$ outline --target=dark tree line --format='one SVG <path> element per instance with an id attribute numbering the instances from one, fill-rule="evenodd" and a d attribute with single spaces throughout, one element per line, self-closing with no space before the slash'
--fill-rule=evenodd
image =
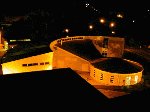
<path id="1" fill-rule="evenodd" d="M 53 13 L 51 12 L 46 11 L 42 10 L 37 10 L 35 11 L 30 13 L 24 16 L 24 18 L 17 21 L 13 23 L 12 24 L 10 27 L 5 30 L 5 38 L 9 40 L 10 39 L 18 39 L 29 38 L 33 41 L 45 41 L 49 40 L 49 36 L 53 36 L 52 30 L 55 29 L 55 25 L 57 22 L 55 18 Z"/>

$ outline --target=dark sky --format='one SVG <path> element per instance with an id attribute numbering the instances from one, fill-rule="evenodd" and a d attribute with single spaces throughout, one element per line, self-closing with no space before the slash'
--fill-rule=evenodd
<path id="1" fill-rule="evenodd" d="M 20 15 L 24 15 L 30 12 L 38 9 L 42 9 L 50 11 L 57 14 L 58 15 L 65 12 L 68 17 L 72 18 L 76 16 L 83 16 L 89 14 L 92 18 L 92 16 L 96 18 L 101 17 L 105 17 L 110 20 L 112 19 L 112 16 L 114 16 L 119 12 L 121 12 L 124 16 L 124 18 L 122 22 L 124 25 L 123 29 L 124 33 L 128 33 L 135 37 L 140 38 L 144 35 L 145 38 L 150 40 L 150 30 L 149 32 L 148 28 L 150 25 L 150 6 L 148 2 L 148 0 L 48 0 L 50 1 L 44 0 L 38 0 L 34 1 L 24 0 L 14 0 L 10 1 L 6 0 L 1 2 L 0 11 L 0 15 L 15 16 Z M 86 3 L 91 4 L 87 7 L 86 8 Z M 94 9 L 98 10 L 99 11 L 94 11 Z M 132 22 L 135 21 L 134 23 Z"/>
<path id="2" fill-rule="evenodd" d="M 31 1 L 33 0 L 29 1 L 31 0 L 20 0 L 16 1 L 16 0 L 9 1 L 5 0 L 7 1 L 2 1 L 0 8 L 0 13 L 2 14 L 15 15 L 19 15 L 29 12 L 33 10 L 40 9 L 44 9 L 57 11 L 59 10 L 66 9 L 66 8 L 71 6 L 75 3 L 74 0 L 69 1 L 69 0 L 68 1 L 66 0 L 60 1 L 62 0 L 37 0 Z"/>
<path id="3" fill-rule="evenodd" d="M 13 1 L 3 0 L 5 1 L 1 1 L 0 12 L 1 14 L 16 15 L 20 15 L 28 12 L 35 9 L 41 8 L 51 10 L 59 10 L 57 11 L 64 10 L 70 8 L 76 8 L 71 6 L 80 5 L 81 5 L 84 3 L 90 3 L 91 6 L 95 7 L 95 8 L 100 10 L 102 13 L 106 13 L 106 14 L 111 11 L 122 11 L 132 16 L 136 16 L 140 17 L 141 12 L 142 13 L 149 8 L 149 4 L 147 0 L 48 0 L 50 1 L 44 0 L 38 0 L 34 1 L 28 0 L 11 0 Z"/>

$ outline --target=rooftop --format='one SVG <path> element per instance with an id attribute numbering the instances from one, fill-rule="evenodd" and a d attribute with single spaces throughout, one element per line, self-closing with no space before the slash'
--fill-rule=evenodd
<path id="1" fill-rule="evenodd" d="M 77 40 L 65 42 L 64 41 L 62 45 L 58 45 L 59 47 L 64 49 L 70 52 L 83 58 L 84 59 L 89 60 L 87 61 L 92 61 L 103 57 L 102 56 L 100 53 L 95 47 L 92 42 L 92 40 L 88 39 L 84 40 Z"/>
<path id="2" fill-rule="evenodd" d="M 122 58 L 105 58 L 100 61 L 92 64 L 97 68 L 101 68 L 99 69 L 109 72 L 116 73 L 120 73 L 124 74 L 129 73 L 136 73 L 141 71 L 142 69 L 143 68 L 139 66 L 127 61 Z"/>
<path id="3" fill-rule="evenodd" d="M 48 44 L 42 43 L 34 43 L 31 42 L 27 43 L 19 44 L 13 48 L 10 48 L 3 56 L 1 61 L 3 61 L 0 63 L 4 63 L 17 60 L 20 59 L 32 56 L 34 56 L 45 53 L 52 52 L 51 49 L 50 49 Z"/>

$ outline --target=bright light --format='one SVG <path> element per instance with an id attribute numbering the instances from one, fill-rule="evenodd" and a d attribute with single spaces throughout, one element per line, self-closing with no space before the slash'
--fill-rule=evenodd
<path id="1" fill-rule="evenodd" d="M 134 23 L 135 21 L 136 20 L 131 21 Z"/>
<path id="2" fill-rule="evenodd" d="M 119 18 L 123 18 L 123 15 L 119 14 L 117 14 L 118 19 Z"/>
<path id="3" fill-rule="evenodd" d="M 93 25 L 89 25 L 89 29 L 93 29 Z"/>
<path id="4" fill-rule="evenodd" d="M 115 34 L 115 31 L 110 32 L 113 34 Z"/>
<path id="5" fill-rule="evenodd" d="M 135 85 L 138 81 L 138 76 L 135 76 L 135 80 L 134 78 L 135 81 Z"/>
<path id="6" fill-rule="evenodd" d="M 65 29 L 65 32 L 68 33 L 69 31 L 69 29 Z"/>
<path id="7" fill-rule="evenodd" d="M 105 19 L 103 18 L 101 18 L 100 21 L 100 23 L 105 23 Z"/>
<path id="8" fill-rule="evenodd" d="M 132 76 L 128 76 L 127 78 L 126 76 L 126 80 L 125 85 L 130 85 L 131 77 Z"/>
<path id="9" fill-rule="evenodd" d="M 86 7 L 90 6 L 89 5 L 89 3 L 86 3 Z"/>
<path id="10" fill-rule="evenodd" d="M 3 75 L 12 74 L 12 71 L 8 70 L 10 69 L 4 68 L 3 69 Z"/>
<path id="11" fill-rule="evenodd" d="M 52 70 L 53 69 L 52 65 L 49 65 L 47 68 L 47 70 Z"/>
<path id="12" fill-rule="evenodd" d="M 109 26 L 111 27 L 115 27 L 115 22 L 111 22 Z"/>

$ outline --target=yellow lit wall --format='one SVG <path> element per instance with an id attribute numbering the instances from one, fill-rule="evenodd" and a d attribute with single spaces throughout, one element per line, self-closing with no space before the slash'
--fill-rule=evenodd
<path id="1" fill-rule="evenodd" d="M 52 69 L 52 68 L 53 52 L 51 52 L 43 54 L 30 57 L 17 60 L 5 63 L 2 64 L 3 75 L 8 74 L 18 73 L 27 72 L 37 71 L 44 70 L 48 70 Z"/>
<path id="2" fill-rule="evenodd" d="M 113 37 L 115 38 L 109 38 L 108 47 L 108 57 L 122 57 L 124 49 L 124 38 L 119 38 Z"/>
<path id="3" fill-rule="evenodd" d="M 53 56 L 53 68 L 68 68 L 68 67 L 74 70 L 85 71 L 85 72 L 89 72 L 90 67 L 90 63 L 86 60 L 82 59 L 82 58 L 71 53 L 58 47 L 57 47 L 53 54 L 54 58 Z"/>
<path id="4" fill-rule="evenodd" d="M 107 53 L 107 56 L 105 57 L 122 57 L 124 48 L 124 38 L 115 37 L 111 37 L 99 36 L 99 37 L 98 39 L 98 35 L 97 38 L 93 39 L 92 40 L 93 43 L 96 49 L 102 54 L 103 53 Z M 108 47 L 106 48 L 103 47 L 103 42 L 104 38 L 107 38 L 108 40 Z"/>
<path id="5" fill-rule="evenodd" d="M 58 46 L 56 46 L 64 43 L 62 42 L 78 40 L 90 39 L 94 42 L 93 43 L 97 49 L 101 53 L 104 51 L 108 52 L 107 53 L 107 57 L 122 57 L 123 52 L 124 48 L 124 39 L 122 38 L 113 37 L 95 36 L 76 36 L 74 37 L 70 37 L 58 39 L 50 43 L 50 47 L 53 52 L 53 68 L 68 68 L 68 67 L 74 70 L 86 72 L 90 72 L 90 75 L 94 80 L 103 85 L 122 86 L 133 85 L 139 83 L 142 79 L 143 67 L 139 63 L 129 60 L 123 59 L 131 63 L 133 63 L 137 65 L 142 68 L 141 71 L 140 71 L 136 73 L 124 74 L 107 72 L 94 67 L 89 61 L 82 58 L 63 49 Z M 106 49 L 102 47 L 104 37 L 109 39 L 108 46 Z M 97 61 L 96 59 L 95 61 Z"/>

